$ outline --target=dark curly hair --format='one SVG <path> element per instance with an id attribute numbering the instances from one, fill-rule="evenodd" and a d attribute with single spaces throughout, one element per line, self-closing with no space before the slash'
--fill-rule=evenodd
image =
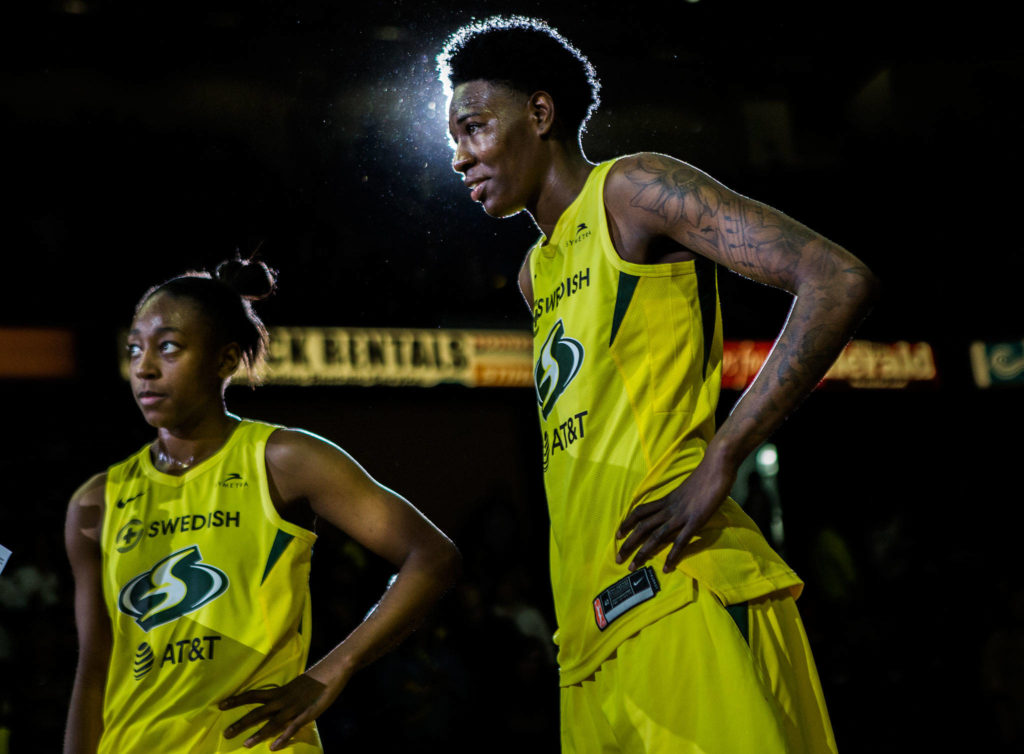
<path id="1" fill-rule="evenodd" d="M 212 273 L 205 271 L 190 271 L 152 287 L 140 299 L 135 309 L 135 316 L 154 295 L 164 294 L 193 301 L 211 325 L 212 331 L 220 344 L 237 343 L 241 351 L 243 365 L 252 384 L 258 382 L 260 372 L 264 364 L 269 343 L 268 331 L 260 318 L 253 310 L 251 302 L 267 298 L 276 290 L 277 272 L 262 262 L 236 259 L 222 261 Z"/>
<path id="2" fill-rule="evenodd" d="M 599 104 L 600 83 L 594 68 L 586 57 L 557 31 L 541 20 L 519 16 L 496 16 L 464 25 L 449 37 L 437 59 L 438 74 L 447 94 L 460 84 L 471 81 L 482 80 L 501 84 L 528 95 L 538 91 L 547 91 L 556 102 L 556 119 L 561 121 L 567 136 L 579 137 L 585 129 L 586 123 Z"/>

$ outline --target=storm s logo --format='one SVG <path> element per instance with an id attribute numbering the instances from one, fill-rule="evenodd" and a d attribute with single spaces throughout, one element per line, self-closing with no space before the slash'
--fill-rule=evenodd
<path id="1" fill-rule="evenodd" d="M 547 419 L 561 395 L 579 372 L 583 362 L 585 354 L 582 344 L 575 340 L 564 335 L 565 329 L 563 321 L 559 319 L 552 328 L 540 349 L 540 353 L 535 366 L 535 383 L 538 402 L 543 418 Z"/>
<path id="2" fill-rule="evenodd" d="M 175 620 L 211 602 L 227 590 L 229 583 L 226 574 L 213 566 L 203 563 L 198 546 L 192 545 L 168 556 L 160 561 L 149 570 L 138 575 L 123 587 L 118 598 L 118 607 L 120 611 L 133 617 L 138 625 L 147 632 L 152 628 Z"/>

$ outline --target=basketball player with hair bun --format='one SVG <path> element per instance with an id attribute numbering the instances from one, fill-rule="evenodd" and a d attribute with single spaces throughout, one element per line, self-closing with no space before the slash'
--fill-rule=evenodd
<path id="1" fill-rule="evenodd" d="M 236 417 L 225 408 L 225 386 L 241 368 L 254 378 L 264 361 L 268 333 L 250 304 L 273 293 L 277 275 L 263 263 L 230 260 L 210 273 L 187 273 L 149 289 L 136 308 L 127 342 L 131 390 L 145 420 L 156 429 L 156 438 L 132 456 L 90 479 L 71 497 L 64 537 L 74 576 L 79 658 L 67 721 L 65 753 L 227 752 L 248 749 L 297 752 L 323 752 L 314 721 L 334 702 L 353 674 L 397 644 L 452 584 L 460 563 L 454 544 L 405 499 L 375 481 L 343 449 L 311 433 Z M 396 578 L 364 621 L 331 651 L 307 668 L 312 623 L 308 579 L 316 522 L 332 524 L 398 568 Z"/>

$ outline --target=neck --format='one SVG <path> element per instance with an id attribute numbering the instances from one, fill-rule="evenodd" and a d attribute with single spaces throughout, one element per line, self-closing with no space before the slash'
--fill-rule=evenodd
<path id="1" fill-rule="evenodd" d="M 167 473 L 183 473 L 217 452 L 224 444 L 238 423 L 240 419 L 226 412 L 209 415 L 199 422 L 189 427 L 159 428 L 157 439 L 151 449 L 151 456 L 158 469 Z"/>
<path id="2" fill-rule="evenodd" d="M 550 157 L 546 173 L 537 200 L 527 209 L 544 236 L 550 237 L 559 218 L 579 194 L 594 166 L 584 155 L 578 143 L 552 142 L 550 146 Z"/>

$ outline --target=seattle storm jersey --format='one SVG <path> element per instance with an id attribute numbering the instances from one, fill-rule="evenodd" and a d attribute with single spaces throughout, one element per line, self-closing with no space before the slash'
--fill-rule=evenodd
<path id="1" fill-rule="evenodd" d="M 275 426 L 243 420 L 219 452 L 177 477 L 155 469 L 148 446 L 107 472 L 102 540 L 104 594 L 112 626 L 113 643 L 104 701 L 104 732 L 98 751 L 120 754 L 131 752 L 222 752 L 243 750 L 243 742 L 256 728 L 226 741 L 223 730 L 253 707 L 219 712 L 217 702 L 242 691 L 286 684 L 305 670 L 309 644 L 311 613 L 308 580 L 314 534 L 279 517 L 269 493 L 264 448 Z M 297 734 L 288 752 L 321 752 L 317 730 L 311 724 Z"/>
<path id="2" fill-rule="evenodd" d="M 590 676 L 622 640 L 693 599 L 692 577 L 729 605 L 790 587 L 798 595 L 801 580 L 771 549 L 752 520 L 729 498 L 688 548 L 675 573 L 661 572 L 669 547 L 633 574 L 615 561 L 618 544 L 614 535 L 624 517 L 637 505 L 664 497 L 687 477 L 699 463 L 714 432 L 714 416 L 719 394 L 723 347 L 715 265 L 704 259 L 653 265 L 630 264 L 619 257 L 610 238 L 603 196 L 604 181 L 614 161 L 595 166 L 580 194 L 560 217 L 549 239 L 541 238 L 528 255 L 533 291 L 535 386 L 541 425 L 544 478 L 550 514 L 550 563 L 558 629 L 560 683 L 567 686 Z"/>

